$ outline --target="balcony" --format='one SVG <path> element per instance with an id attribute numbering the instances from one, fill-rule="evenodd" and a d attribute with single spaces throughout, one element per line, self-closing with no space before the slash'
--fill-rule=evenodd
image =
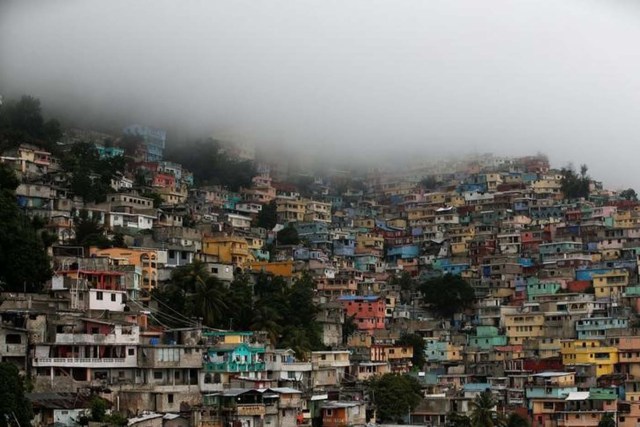
<path id="1" fill-rule="evenodd" d="M 1 352 L 4 357 L 25 357 L 27 352 L 25 344 L 6 344 L 1 347 L 4 351 Z"/>
<path id="2" fill-rule="evenodd" d="M 318 360 L 313 362 L 313 365 L 317 365 L 316 366 L 321 368 L 326 367 L 338 368 L 343 367 L 350 367 L 350 363 L 349 359 L 345 360 Z"/>
<path id="3" fill-rule="evenodd" d="M 122 344 L 127 344 L 134 345 L 139 343 L 139 334 L 111 334 L 107 335 L 103 334 L 84 334 L 62 333 L 57 333 L 55 337 L 55 342 L 58 344 Z"/>
<path id="4" fill-rule="evenodd" d="M 271 371 L 281 371 L 304 372 L 308 372 L 312 370 L 312 366 L 310 362 L 268 362 L 266 368 Z"/>
<path id="5" fill-rule="evenodd" d="M 205 370 L 209 372 L 242 372 L 261 371 L 265 371 L 265 363 L 263 362 L 252 363 L 232 362 L 212 362 L 206 363 L 204 365 Z"/>
<path id="6" fill-rule="evenodd" d="M 264 416 L 266 413 L 266 409 L 264 404 L 238 404 L 236 407 L 236 414 L 239 416 Z"/>
<path id="7" fill-rule="evenodd" d="M 42 357 L 34 358 L 33 363 L 33 367 L 72 367 L 95 368 L 110 368 L 133 367 L 137 367 L 137 361 L 135 355 L 134 357 L 122 358 L 44 358 Z"/>

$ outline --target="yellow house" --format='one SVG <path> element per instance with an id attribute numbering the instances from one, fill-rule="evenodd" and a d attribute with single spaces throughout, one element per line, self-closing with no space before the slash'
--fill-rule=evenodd
<path id="1" fill-rule="evenodd" d="M 526 356 L 534 356 L 534 355 L 543 359 L 557 356 L 562 348 L 561 339 L 553 337 L 554 338 L 542 338 L 527 340 L 525 340 L 524 348 Z"/>
<path id="2" fill-rule="evenodd" d="M 375 228 L 375 220 L 372 218 L 361 217 L 359 218 L 355 218 L 354 223 L 354 227 L 357 228 L 362 228 L 371 229 Z"/>
<path id="3" fill-rule="evenodd" d="M 448 196 L 448 194 L 446 193 L 434 193 L 426 195 L 426 198 L 428 202 L 428 203 L 436 205 L 441 205 L 445 203 Z"/>
<path id="4" fill-rule="evenodd" d="M 361 233 L 356 236 L 356 244 L 357 248 L 362 249 L 367 248 L 372 249 L 383 250 L 384 246 L 384 238 L 375 234 L 369 233 Z"/>
<path id="5" fill-rule="evenodd" d="M 614 296 L 621 296 L 626 289 L 629 279 L 629 273 L 625 270 L 614 270 L 609 272 L 600 274 L 593 274 L 593 286 L 595 290 L 595 298 L 604 298 Z"/>
<path id="6" fill-rule="evenodd" d="M 202 244 L 202 252 L 206 255 L 214 256 L 218 258 L 218 262 L 226 264 L 232 264 L 238 266 L 244 266 L 249 260 L 249 249 L 247 241 L 244 237 L 234 236 L 215 236 L 213 237 L 203 237 Z"/>
<path id="7" fill-rule="evenodd" d="M 313 222 L 317 221 L 322 222 L 331 222 L 331 203 L 321 202 L 313 200 L 305 200 L 306 204 L 305 208 L 304 221 L 309 222 Z"/>
<path id="8" fill-rule="evenodd" d="M 614 228 L 636 228 L 637 224 L 636 218 L 632 215 L 632 211 L 628 210 L 629 211 L 618 211 L 613 215 L 614 219 Z"/>
<path id="9" fill-rule="evenodd" d="M 630 375 L 631 377 L 636 378 L 640 377 L 640 336 L 628 336 L 616 338 L 617 343 L 614 343 L 619 351 L 618 355 L 619 359 L 618 368 L 618 372 Z M 636 398 L 630 400 L 640 400 L 640 389 L 639 388 L 634 396 Z"/>
<path id="10" fill-rule="evenodd" d="M 292 278 L 294 275 L 294 264 L 293 260 L 288 260 L 284 261 L 267 262 L 261 261 L 252 261 L 248 263 L 248 268 L 253 272 L 262 272 L 279 276 L 286 278 Z"/>
<path id="11" fill-rule="evenodd" d="M 278 222 L 284 223 L 291 222 L 301 222 L 304 220 L 304 216 L 306 212 L 306 208 L 307 202 L 302 200 L 277 199 L 276 204 L 276 210 Z"/>
<path id="12" fill-rule="evenodd" d="M 155 190 L 161 197 L 165 203 L 172 204 L 180 204 L 185 202 L 188 196 L 188 188 L 186 185 L 182 185 L 178 188 L 164 187 L 156 188 Z"/>
<path id="13" fill-rule="evenodd" d="M 544 329 L 545 317 L 543 313 L 512 313 L 504 315 L 504 319 L 507 337 L 510 345 L 522 345 L 526 339 L 544 336 Z"/>
<path id="14" fill-rule="evenodd" d="M 465 205 L 466 203 L 465 197 L 459 194 L 449 194 L 445 199 L 445 203 L 451 206 L 456 207 L 460 207 Z"/>
<path id="15" fill-rule="evenodd" d="M 249 236 L 244 238 L 247 240 L 248 248 L 251 250 L 261 250 L 264 246 L 264 241 L 262 238 L 254 236 Z"/>
<path id="16" fill-rule="evenodd" d="M 404 229 L 407 227 L 407 221 L 403 218 L 395 218 L 387 221 L 386 224 L 391 227 L 399 228 Z"/>
<path id="17" fill-rule="evenodd" d="M 90 250 L 91 256 L 102 257 L 109 258 L 114 265 L 134 265 L 140 268 L 142 273 L 141 291 L 149 292 L 157 286 L 158 282 L 157 264 L 158 258 L 157 251 L 152 249 L 120 248 L 116 248 L 100 249 L 93 246 Z"/>
<path id="18" fill-rule="evenodd" d="M 604 346 L 602 342 L 598 340 L 563 340 L 561 351 L 562 360 L 564 365 L 587 364 L 596 365 L 596 376 L 606 375 L 614 373 L 615 366 L 618 362 L 618 349 L 614 347 Z"/>

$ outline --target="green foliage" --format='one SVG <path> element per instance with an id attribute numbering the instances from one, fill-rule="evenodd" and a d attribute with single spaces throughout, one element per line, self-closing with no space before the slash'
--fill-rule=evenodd
<path id="1" fill-rule="evenodd" d="M 123 156 L 100 159 L 98 151 L 93 144 L 81 142 L 73 145 L 70 150 L 65 153 L 62 160 L 62 167 L 65 172 L 71 175 L 70 188 L 74 195 L 82 197 L 85 203 L 94 202 L 100 203 L 105 201 L 107 193 L 111 190 L 111 179 L 124 170 L 124 160 Z"/>
<path id="2" fill-rule="evenodd" d="M 87 211 L 83 209 L 79 212 L 78 216 L 74 218 L 75 240 L 75 244 L 87 247 L 92 246 L 97 246 L 101 248 L 112 247 L 112 242 L 105 236 L 103 228 L 95 218 L 89 216 Z"/>
<path id="3" fill-rule="evenodd" d="M 512 412 L 508 417 L 506 421 L 506 427 L 530 427 L 530 423 L 528 419 L 519 414 L 515 412 Z"/>
<path id="4" fill-rule="evenodd" d="M 159 208 L 164 202 L 163 198 L 162 197 L 159 193 L 151 191 L 146 191 L 142 193 L 143 198 L 144 197 L 150 198 L 153 200 L 153 204 L 154 208 Z"/>
<path id="5" fill-rule="evenodd" d="M 15 425 L 16 418 L 20 425 L 29 427 L 33 414 L 31 402 L 25 397 L 24 393 L 25 389 L 23 379 L 20 377 L 18 368 L 13 363 L 0 363 L 0 378 L 3 378 L 0 382 L 0 427 L 7 427 L 10 425 Z"/>
<path id="6" fill-rule="evenodd" d="M 390 285 L 399 287 L 401 292 L 400 293 L 400 302 L 403 304 L 410 304 L 412 297 L 417 285 L 416 281 L 409 272 L 403 271 L 400 276 L 395 276 L 390 280 Z"/>
<path id="7" fill-rule="evenodd" d="M 402 422 L 404 417 L 420 403 L 422 395 L 420 385 L 416 379 L 408 375 L 388 374 L 372 378 L 367 384 L 368 391 L 377 409 L 378 418 L 383 422 Z"/>
<path id="8" fill-rule="evenodd" d="M 256 175 L 254 162 L 237 160 L 225 153 L 218 141 L 208 139 L 177 147 L 168 147 L 166 156 L 181 164 L 187 169 L 193 172 L 196 182 L 200 185 L 221 185 L 228 188 L 232 191 L 237 191 L 242 187 L 250 187 L 252 178 Z"/>
<path id="9" fill-rule="evenodd" d="M 437 188 L 439 183 L 435 177 L 433 176 L 426 176 L 420 181 L 420 185 L 426 190 L 432 190 Z"/>
<path id="10" fill-rule="evenodd" d="M 127 417 L 121 414 L 116 412 L 112 412 L 104 417 L 103 422 L 104 422 L 110 425 L 117 426 L 126 426 L 128 421 Z"/>
<path id="11" fill-rule="evenodd" d="M 22 143 L 30 143 L 45 149 L 55 152 L 57 148 L 55 142 L 61 138 L 62 134 L 59 122 L 55 119 L 47 121 L 43 118 L 39 99 L 24 94 L 19 101 L 9 100 L 0 106 L 0 150 L 18 146 Z"/>
<path id="12" fill-rule="evenodd" d="M 313 302 L 314 290 L 310 276 L 304 275 L 290 287 L 281 277 L 275 276 L 259 275 L 252 290 L 248 277 L 240 275 L 228 286 L 208 274 L 204 264 L 198 260 L 192 264 L 174 269 L 171 285 L 153 291 L 152 296 L 160 302 L 161 313 L 159 315 L 163 322 L 171 326 L 179 326 L 180 320 L 176 318 L 176 312 L 188 317 L 201 317 L 205 325 L 218 328 L 263 331 L 279 347 L 288 347 L 293 349 L 299 358 L 304 358 L 307 352 L 323 348 L 321 327 L 315 320 L 318 310 Z"/>
<path id="13" fill-rule="evenodd" d="M 262 209 L 257 216 L 257 221 L 256 223 L 257 227 L 261 227 L 271 231 L 277 223 L 277 208 L 275 200 L 267 204 L 262 205 Z"/>
<path id="14" fill-rule="evenodd" d="M 499 419 L 498 414 L 495 409 L 497 403 L 490 390 L 487 390 L 477 396 L 471 403 L 471 427 L 497 427 L 499 424 Z"/>
<path id="15" fill-rule="evenodd" d="M 612 413 L 606 412 L 602 417 L 598 424 L 598 427 L 616 427 L 616 422 L 614 417 Z"/>
<path id="16" fill-rule="evenodd" d="M 357 330 L 357 326 L 355 320 L 355 315 L 350 316 L 345 316 L 345 320 L 342 326 L 342 344 L 346 345 L 350 336 L 354 334 Z"/>
<path id="17" fill-rule="evenodd" d="M 108 408 L 107 402 L 103 399 L 95 395 L 90 401 L 90 407 L 91 421 L 98 422 L 102 422 L 106 416 L 106 412 Z"/>
<path id="18" fill-rule="evenodd" d="M 635 190 L 631 188 L 627 188 L 629 189 L 624 190 L 619 193 L 619 197 L 623 199 L 632 201 L 636 201 L 638 200 L 638 196 Z"/>
<path id="19" fill-rule="evenodd" d="M 292 224 L 288 224 L 288 225 L 277 233 L 277 243 L 281 245 L 295 245 L 300 243 L 300 241 L 297 230 L 295 228 Z"/>
<path id="20" fill-rule="evenodd" d="M 228 312 L 226 301 L 228 290 L 222 282 L 217 277 L 208 277 L 205 281 L 196 283 L 196 288 L 195 293 L 189 296 L 193 303 L 193 307 L 194 315 L 203 319 L 203 323 L 209 326 L 220 325 Z"/>
<path id="21" fill-rule="evenodd" d="M 406 346 L 411 346 L 413 349 L 413 356 L 412 360 L 413 368 L 421 370 L 426 362 L 425 351 L 425 342 L 423 338 L 419 335 L 415 334 L 403 334 L 398 341 L 398 344 Z"/>
<path id="22" fill-rule="evenodd" d="M 467 416 L 456 412 L 452 412 L 447 415 L 447 427 L 471 427 L 471 419 Z"/>
<path id="23" fill-rule="evenodd" d="M 586 165 L 582 165 L 579 176 L 575 171 L 572 166 L 562 168 L 561 173 L 562 177 L 561 182 L 561 189 L 566 199 L 589 198 L 589 187 L 591 179 L 587 174 L 588 169 Z"/>
<path id="24" fill-rule="evenodd" d="M 422 284 L 420 290 L 423 295 L 424 302 L 430 306 L 434 312 L 444 318 L 451 318 L 453 315 L 471 307 L 475 298 L 475 294 L 473 288 L 463 279 L 458 275 L 447 274 L 441 277 L 431 279 Z"/>
<path id="25" fill-rule="evenodd" d="M 21 292 L 25 289 L 29 292 L 38 292 L 41 288 L 43 283 L 51 277 L 51 271 L 49 261 L 42 238 L 34 227 L 34 223 L 20 210 L 16 201 L 15 190 L 19 181 L 8 167 L 0 164 L 0 288 L 5 291 L 14 292 Z"/>

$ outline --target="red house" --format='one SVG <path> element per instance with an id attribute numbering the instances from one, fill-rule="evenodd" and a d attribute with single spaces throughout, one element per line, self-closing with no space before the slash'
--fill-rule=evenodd
<path id="1" fill-rule="evenodd" d="M 354 317 L 357 329 L 363 331 L 371 332 L 377 329 L 385 329 L 385 318 L 386 308 L 385 299 L 378 296 L 347 296 L 349 295 L 338 298 L 342 304 L 347 316 Z"/>

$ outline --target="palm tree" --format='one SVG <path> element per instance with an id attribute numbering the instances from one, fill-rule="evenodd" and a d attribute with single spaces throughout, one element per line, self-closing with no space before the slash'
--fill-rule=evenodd
<path id="1" fill-rule="evenodd" d="M 506 421 L 506 427 L 530 427 L 530 423 L 528 419 L 519 414 L 515 412 L 512 412 L 508 417 Z"/>
<path id="2" fill-rule="evenodd" d="M 254 331 L 265 331 L 271 342 L 274 346 L 277 344 L 281 329 L 279 322 L 283 319 L 276 310 L 265 302 L 261 300 L 255 308 L 253 314 L 254 314 L 251 329 Z"/>
<path id="3" fill-rule="evenodd" d="M 496 403 L 497 403 L 492 394 L 489 390 L 487 390 L 477 396 L 471 403 L 472 410 L 471 415 L 471 427 L 495 427 L 499 424 L 498 419 L 498 415 L 495 409 Z"/>
<path id="4" fill-rule="evenodd" d="M 615 427 L 616 423 L 615 419 L 611 413 L 607 412 L 602 417 L 598 424 L 598 427 Z"/>
<path id="5" fill-rule="evenodd" d="M 190 295 L 193 303 L 195 313 L 202 318 L 205 325 L 210 326 L 220 325 L 224 314 L 228 308 L 226 303 L 228 295 L 228 291 L 222 282 L 215 277 L 210 277 L 205 281 L 197 281 L 195 293 Z"/>
<path id="6" fill-rule="evenodd" d="M 198 284 L 202 284 L 209 278 L 209 274 L 206 268 L 206 264 L 199 260 L 195 260 L 193 263 L 183 266 L 177 268 L 173 271 L 171 279 L 173 285 L 182 289 L 186 293 L 191 293 L 196 292 L 197 286 Z"/>

